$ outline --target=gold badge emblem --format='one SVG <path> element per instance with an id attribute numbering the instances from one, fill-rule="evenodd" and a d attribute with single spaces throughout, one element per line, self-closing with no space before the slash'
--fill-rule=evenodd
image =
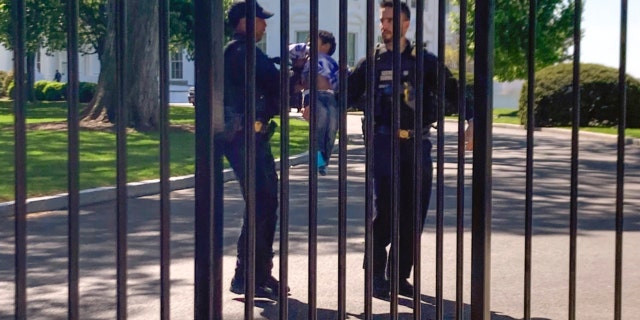
<path id="1" fill-rule="evenodd" d="M 408 139 L 409 137 L 409 131 L 407 130 L 399 130 L 399 137 L 403 139 Z"/>

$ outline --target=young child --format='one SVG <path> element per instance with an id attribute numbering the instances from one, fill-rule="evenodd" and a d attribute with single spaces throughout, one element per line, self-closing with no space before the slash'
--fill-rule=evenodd
<path id="1" fill-rule="evenodd" d="M 306 43 L 297 43 L 289 45 L 289 57 L 291 61 L 290 75 L 289 79 L 290 81 L 289 102 L 290 108 L 296 108 L 298 113 L 302 111 L 302 92 L 304 89 L 302 73 L 306 62 L 308 58 L 308 47 Z"/>
<path id="2" fill-rule="evenodd" d="M 336 51 L 336 41 L 334 36 L 330 31 L 320 30 L 318 34 L 318 62 L 317 87 L 317 97 L 316 128 L 318 149 L 317 158 L 318 171 L 322 176 L 326 175 L 326 168 L 332 153 L 338 128 L 339 114 L 335 93 L 338 89 L 339 65 L 331 56 Z M 303 82 L 305 90 L 303 97 L 308 94 L 310 82 L 309 74 L 310 70 L 310 64 L 308 59 L 303 70 Z M 304 100 L 303 117 L 308 121 L 309 119 L 309 108 L 308 97 Z"/>

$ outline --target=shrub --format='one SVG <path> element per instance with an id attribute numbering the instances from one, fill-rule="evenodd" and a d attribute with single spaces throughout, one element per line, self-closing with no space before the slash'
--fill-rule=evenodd
<path id="1" fill-rule="evenodd" d="M 466 81 L 465 85 L 466 91 L 465 95 L 466 99 L 466 104 L 469 106 L 474 106 L 474 74 L 467 71 L 466 76 Z M 445 116 L 449 116 L 453 115 L 458 114 L 458 106 L 450 103 L 445 103 Z M 459 80 L 459 75 L 457 70 L 452 71 L 453 77 Z"/>
<path id="2" fill-rule="evenodd" d="M 79 102 L 84 103 L 89 102 L 93 99 L 94 93 L 95 95 L 97 85 L 95 83 L 85 82 L 80 82 L 79 85 Z"/>
<path id="3" fill-rule="evenodd" d="M 15 98 L 14 91 L 15 86 L 13 81 L 11 81 L 7 86 L 6 90 L 7 96 L 13 99 Z"/>
<path id="4" fill-rule="evenodd" d="M 51 81 L 45 86 L 44 91 L 45 100 L 50 101 L 58 101 L 65 100 L 66 96 L 66 83 L 56 82 Z"/>
<path id="5" fill-rule="evenodd" d="M 4 85 L 4 80 L 6 77 L 8 72 L 0 70 L 0 97 L 5 95 Z"/>
<path id="6" fill-rule="evenodd" d="M 14 78 L 14 74 L 13 71 L 9 71 L 6 75 L 2 83 L 3 90 L 7 95 L 8 96 L 12 96 L 9 87 L 13 82 Z"/>
<path id="7" fill-rule="evenodd" d="M 47 80 L 39 80 L 34 83 L 34 95 L 36 99 L 40 101 L 44 101 L 45 99 L 44 88 L 51 82 Z"/>
<path id="8" fill-rule="evenodd" d="M 616 126 L 619 122 L 619 116 L 618 69 L 592 64 L 582 64 L 580 72 L 580 126 Z M 568 63 L 548 67 L 537 72 L 536 76 L 534 109 L 535 125 L 539 127 L 560 126 L 568 126 L 572 124 L 573 115 L 572 111 L 573 99 L 573 64 Z M 626 79 L 627 91 L 627 127 L 634 128 L 640 128 L 640 81 L 627 75 Z M 527 117 L 527 83 L 525 82 L 520 95 L 519 108 L 521 123 L 526 125 Z"/>

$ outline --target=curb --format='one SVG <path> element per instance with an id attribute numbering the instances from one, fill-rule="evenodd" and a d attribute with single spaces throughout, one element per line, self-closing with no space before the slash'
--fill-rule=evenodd
<path id="1" fill-rule="evenodd" d="M 68 193 L 64 193 L 55 195 L 42 197 L 30 198 L 26 200 L 26 212 L 31 213 L 58 210 L 64 210 L 68 208 Z M 80 206 L 85 206 L 115 200 L 116 198 L 116 187 L 111 186 L 82 190 L 80 192 Z M 160 191 L 160 186 L 159 179 L 127 183 L 127 194 L 128 198 L 133 198 L 158 194 Z M 195 180 L 194 175 L 185 175 L 187 176 L 170 177 L 170 191 L 193 188 L 195 185 Z M 0 216 L 10 216 L 14 213 L 15 207 L 15 201 L 0 203 Z M 308 151 L 288 158 L 291 166 L 299 165 L 308 161 Z M 613 140 L 617 140 L 617 136 L 606 134 L 583 131 L 579 135 L 595 138 Z M 551 128 L 536 128 L 535 131 L 554 132 L 564 134 L 571 134 L 571 129 Z M 493 127 L 507 128 L 525 130 L 522 125 L 494 123 Z M 224 176 L 222 181 L 227 182 L 235 179 L 235 176 L 230 168 L 223 171 Z M 640 139 L 630 138 L 625 138 L 625 145 L 635 145 L 640 146 Z M 280 160 L 276 159 L 276 166 L 279 166 Z M 445 120 L 448 121 L 458 121 L 456 120 Z M 349 141 L 353 138 L 349 137 Z"/>
<path id="2" fill-rule="evenodd" d="M 584 137 L 597 138 L 611 140 L 617 140 L 619 136 L 609 134 L 593 132 L 585 131 L 580 131 L 579 134 L 580 137 Z M 538 131 L 545 132 L 550 132 L 570 135 L 572 133 L 571 129 L 543 127 L 543 128 L 538 127 L 534 129 L 534 132 Z M 496 127 L 516 129 L 526 130 L 523 125 L 510 124 L 494 123 L 493 126 Z M 640 146 L 640 139 L 634 138 L 625 137 L 625 145 L 635 145 Z"/>
<path id="3" fill-rule="evenodd" d="M 31 198 L 27 199 L 26 204 L 26 209 L 27 213 L 31 213 L 47 211 L 64 210 L 68 208 L 68 192 L 50 196 Z M 79 196 L 80 207 L 114 200 L 116 199 L 116 187 L 99 187 L 80 191 Z M 127 183 L 127 198 L 133 198 L 158 194 L 160 191 L 160 186 L 159 179 Z M 193 174 L 170 178 L 170 191 L 193 188 L 195 185 L 195 179 Z M 0 216 L 10 216 L 14 213 L 15 207 L 15 201 L 0 203 Z M 291 166 L 299 165 L 308 161 L 308 151 L 288 158 Z M 224 176 L 222 181 L 226 182 L 236 179 L 232 169 L 225 169 L 223 172 Z M 280 165 L 280 159 L 275 159 L 276 166 Z"/>

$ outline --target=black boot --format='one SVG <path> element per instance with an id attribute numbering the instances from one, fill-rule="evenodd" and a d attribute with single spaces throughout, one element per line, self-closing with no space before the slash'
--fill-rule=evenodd
<path id="1" fill-rule="evenodd" d="M 374 276 L 373 281 L 373 297 L 383 300 L 389 300 L 390 296 L 390 285 L 389 280 L 387 280 L 383 275 L 382 277 L 378 276 Z"/>
<path id="2" fill-rule="evenodd" d="M 390 283 L 386 276 L 386 250 L 383 256 L 381 251 L 377 254 L 374 254 L 373 269 L 373 297 L 384 300 L 388 300 L 390 297 Z"/>
<path id="3" fill-rule="evenodd" d="M 406 297 L 412 298 L 413 296 L 414 290 L 414 286 L 410 283 L 409 283 L 407 279 L 399 279 L 399 294 Z"/>
<path id="4" fill-rule="evenodd" d="M 259 283 L 255 283 L 255 297 L 271 299 L 272 300 L 278 300 L 279 296 L 279 282 L 273 277 L 271 276 Z M 240 295 L 244 295 L 246 291 L 245 288 L 245 283 L 244 276 L 239 275 L 237 271 L 231 282 L 230 291 L 233 293 Z M 289 288 L 286 289 L 289 291 Z"/>

